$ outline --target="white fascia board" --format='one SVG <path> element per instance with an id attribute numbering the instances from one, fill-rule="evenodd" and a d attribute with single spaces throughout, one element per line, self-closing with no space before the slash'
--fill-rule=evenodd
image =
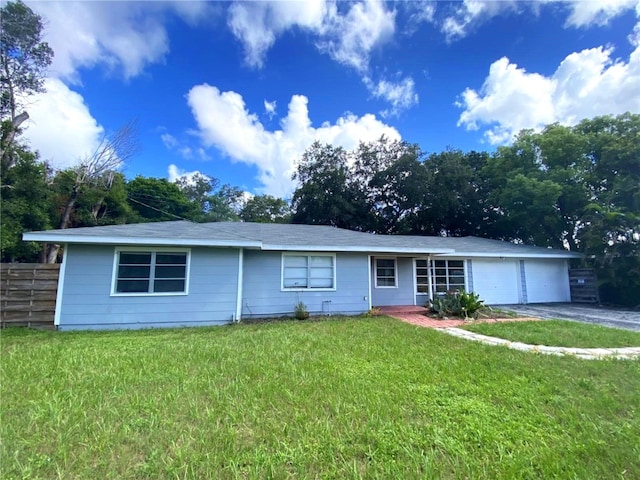
<path id="1" fill-rule="evenodd" d="M 554 258 L 558 259 L 575 258 L 583 258 L 582 254 L 570 252 L 564 253 L 553 253 L 535 254 L 523 252 L 518 254 L 514 253 L 492 253 L 470 252 L 464 252 L 456 251 L 455 253 L 439 254 L 438 257 L 461 257 L 484 258 Z"/>
<path id="2" fill-rule="evenodd" d="M 429 253 L 444 254 L 452 254 L 456 250 L 448 248 L 433 248 L 397 247 L 379 247 L 355 246 L 307 245 L 303 246 L 295 245 L 280 245 L 262 244 L 262 250 L 269 251 L 296 251 L 319 252 L 356 252 L 373 253 L 396 254 L 404 254 L 402 253 L 425 255 Z"/>
<path id="3" fill-rule="evenodd" d="M 71 234 L 52 235 L 45 232 L 39 233 L 23 233 L 23 241 L 39 241 L 59 244 L 63 243 L 82 244 L 130 245 L 180 246 L 200 246 L 223 247 L 260 247 L 262 242 L 256 241 L 245 241 L 206 239 L 165 238 L 151 237 L 132 237 L 110 236 L 78 236 Z"/>

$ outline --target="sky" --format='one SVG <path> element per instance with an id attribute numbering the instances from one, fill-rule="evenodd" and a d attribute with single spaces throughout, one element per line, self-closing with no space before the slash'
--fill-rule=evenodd
<path id="1" fill-rule="evenodd" d="M 377 1 L 334 2 L 329 0 L 258 2 L 140 1 L 25 1 L 45 22 L 44 38 L 56 53 L 45 82 L 46 92 L 29 99 L 30 120 L 23 137 L 53 166 L 60 169 L 79 164 L 105 136 L 136 120 L 141 151 L 123 166 L 124 175 L 174 178 L 199 172 L 249 192 L 289 198 L 297 185 L 290 178 L 303 152 L 316 140 L 350 149 L 383 136 L 418 144 L 425 153 L 437 153 L 449 148 L 491 151 L 510 142 L 521 129 L 540 129 L 553 122 L 572 126 L 584 118 L 625 112 L 640 113 L 640 0 L 544 1 L 385 2 Z"/>

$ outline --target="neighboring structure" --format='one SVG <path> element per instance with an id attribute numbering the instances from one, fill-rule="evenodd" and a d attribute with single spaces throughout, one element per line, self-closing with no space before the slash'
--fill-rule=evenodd
<path id="1" fill-rule="evenodd" d="M 477 292 L 487 305 L 569 301 L 568 259 L 580 256 L 569 252 L 472 237 L 453 238 L 370 234 L 325 226 L 220 222 L 204 224 L 179 221 L 81 228 L 24 233 L 24 240 L 63 244 L 64 248 L 54 323 L 61 329 L 102 329 L 224 324 L 250 317 L 291 315 L 297 302 L 304 302 L 312 314 L 360 314 L 375 306 L 426 304 L 430 296 L 456 288 Z"/>

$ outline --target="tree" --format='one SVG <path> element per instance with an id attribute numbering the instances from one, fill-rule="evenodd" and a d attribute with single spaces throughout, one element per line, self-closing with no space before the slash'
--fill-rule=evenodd
<path id="1" fill-rule="evenodd" d="M 20 154 L 13 150 L 16 136 L 20 133 L 21 125 L 30 117 L 24 109 L 26 99 L 33 94 L 44 91 L 44 78 L 54 53 L 47 43 L 42 40 L 43 32 L 42 19 L 20 0 L 13 2 L 9 2 L 0 9 L 0 84 L 1 88 L 0 101 L 0 117 L 2 121 L 2 128 L 0 140 L 0 157 L 2 170 L 12 168 Z"/>
<path id="2" fill-rule="evenodd" d="M 72 216 L 79 198 L 91 191 L 94 198 L 94 208 L 99 210 L 101 202 L 106 198 L 109 191 L 112 187 L 119 168 L 134 156 L 140 150 L 135 122 L 131 122 L 117 130 L 112 136 L 104 136 L 94 152 L 81 161 L 78 166 L 66 171 L 67 176 L 71 179 L 68 190 L 62 200 L 57 228 L 64 229 L 70 226 Z M 46 263 L 55 263 L 59 250 L 59 245 L 54 244 L 49 246 L 46 258 Z"/>
<path id="3" fill-rule="evenodd" d="M 2 172 L 0 187 L 0 201 L 2 209 L 0 235 L 0 241 L 1 261 L 6 262 L 36 262 L 40 260 L 41 248 L 37 243 L 29 242 L 21 241 L 23 231 L 43 230 L 51 227 L 50 218 L 50 209 L 51 193 L 48 183 L 49 173 L 45 164 L 38 161 L 37 155 L 21 147 L 16 149 L 17 158 L 14 166 L 9 170 Z"/>
<path id="4" fill-rule="evenodd" d="M 178 185 L 162 178 L 155 178 L 138 176 L 127 183 L 126 189 L 128 198 L 134 214 L 133 222 L 149 222 L 175 220 L 194 220 L 200 213 L 198 206 L 188 198 Z"/>
<path id="5" fill-rule="evenodd" d="M 344 228 L 360 229 L 368 223 L 364 219 L 367 215 L 365 202 L 359 196 L 359 191 L 348 180 L 351 173 L 349 169 L 347 152 L 342 148 L 329 145 L 322 145 L 318 142 L 314 142 L 304 153 L 292 178 L 299 181 L 299 185 L 293 196 L 292 203 L 293 214 L 291 223 L 298 223 L 328 225 Z"/>
<path id="6" fill-rule="evenodd" d="M 200 222 L 223 221 L 236 221 L 239 219 L 238 214 L 244 193 L 238 188 L 226 184 L 219 187 L 219 179 L 198 173 L 190 177 L 184 176 L 177 179 L 175 183 L 189 200 L 195 204 L 200 212 L 192 219 Z"/>
<path id="7" fill-rule="evenodd" d="M 246 222 L 271 223 L 289 223 L 291 219 L 291 210 L 289 205 L 285 200 L 268 195 L 256 195 L 249 199 L 240 211 L 240 219 Z"/>

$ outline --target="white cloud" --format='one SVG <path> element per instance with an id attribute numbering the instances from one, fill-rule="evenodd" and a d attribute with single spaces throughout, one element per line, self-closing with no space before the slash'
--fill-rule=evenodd
<path id="1" fill-rule="evenodd" d="M 396 129 L 381 122 L 373 115 L 367 114 L 360 117 L 347 113 L 333 124 L 326 122 L 319 127 L 313 127 L 309 118 L 307 97 L 300 95 L 293 95 L 289 104 L 287 116 L 281 120 L 281 129 L 273 131 L 266 130 L 257 115 L 248 111 L 241 95 L 232 91 L 222 92 L 213 86 L 204 84 L 193 87 L 188 94 L 188 101 L 199 128 L 199 133 L 203 143 L 207 147 L 214 146 L 234 161 L 239 161 L 257 167 L 263 192 L 282 197 L 289 196 L 295 187 L 291 177 L 295 169 L 295 162 L 315 140 L 352 149 L 356 148 L 360 141 L 373 141 L 384 135 L 391 139 L 400 139 L 400 135 Z"/>
<path id="2" fill-rule="evenodd" d="M 295 1 L 291 2 L 235 2 L 229 9 L 228 25 L 234 35 L 242 42 L 245 53 L 245 61 L 250 66 L 259 68 L 263 66 L 265 56 L 270 47 L 275 43 L 276 38 L 287 30 L 296 27 L 313 31 L 318 31 L 321 27 L 324 19 L 327 15 L 329 7 L 324 0 L 312 0 L 308 2 Z"/>
<path id="3" fill-rule="evenodd" d="M 400 111 L 407 109 L 417 104 L 419 99 L 418 95 L 415 91 L 415 83 L 411 77 L 407 77 L 398 82 L 385 80 L 381 80 L 376 83 L 366 77 L 364 81 L 369 90 L 375 97 L 382 98 L 391 104 L 392 108 L 383 112 L 383 116 L 391 116 L 399 114 Z"/>
<path id="4" fill-rule="evenodd" d="M 640 6 L 639 0 L 602 0 L 594 1 L 574 0 L 569 2 L 569 7 L 571 12 L 566 22 L 567 26 L 578 27 L 585 27 L 593 25 L 602 26 L 608 24 L 610 20 L 630 10 L 634 9 L 636 5 Z"/>
<path id="5" fill-rule="evenodd" d="M 29 6 L 45 19 L 45 38 L 55 52 L 51 68 L 51 75 L 73 83 L 80 83 L 78 68 L 85 67 L 106 66 L 109 70 L 121 72 L 126 79 L 139 75 L 148 64 L 162 62 L 169 49 L 168 35 L 163 23 L 167 12 L 175 12 L 191 25 L 198 19 L 208 15 L 209 9 L 203 2 L 100 2 L 28 1 Z"/>
<path id="6" fill-rule="evenodd" d="M 491 143 L 496 144 L 507 142 L 520 130 L 526 128 L 538 129 L 550 123 L 574 124 L 585 118 L 608 114 L 619 114 L 628 111 L 640 114 L 640 48 L 636 48 L 627 61 L 612 58 L 613 49 L 598 47 L 571 54 L 566 57 L 551 76 L 547 77 L 536 73 L 530 73 L 514 64 L 505 57 L 493 63 L 480 91 L 466 88 L 458 105 L 464 109 L 457 124 L 471 130 L 478 129 L 482 126 L 488 127 L 484 134 Z"/>
<path id="7" fill-rule="evenodd" d="M 173 183 L 179 178 L 186 177 L 188 182 L 192 182 L 195 175 L 202 176 L 209 178 L 209 177 L 198 170 L 188 171 L 181 169 L 174 164 L 170 164 L 167 171 L 167 177 L 169 181 Z"/>
<path id="8" fill-rule="evenodd" d="M 30 119 L 23 135 L 32 147 L 40 152 L 41 159 L 48 161 L 54 168 L 65 168 L 76 164 L 85 157 L 93 153 L 104 134 L 104 130 L 91 114 L 81 95 L 71 90 L 58 79 L 46 79 L 45 84 L 46 92 L 35 95 L 27 109 Z"/>
<path id="9" fill-rule="evenodd" d="M 516 1 L 512 0 L 497 1 L 483 0 L 465 0 L 460 5 L 459 3 L 451 15 L 445 17 L 441 25 L 441 29 L 448 41 L 456 40 L 464 37 L 468 34 L 470 30 L 479 24 L 499 15 L 512 11 L 518 8 Z"/>
<path id="10" fill-rule="evenodd" d="M 277 106 L 276 101 L 269 102 L 266 100 L 264 100 L 264 104 L 265 112 L 270 119 L 272 119 L 275 114 Z"/>
<path id="11" fill-rule="evenodd" d="M 170 149 L 174 148 L 178 146 L 178 142 L 176 138 L 172 135 L 167 133 L 163 133 L 162 135 L 161 133 L 161 139 L 166 148 Z"/>
<path id="12" fill-rule="evenodd" d="M 408 21 L 405 27 L 405 33 L 408 35 L 413 35 L 420 27 L 421 23 L 435 23 L 436 6 L 436 2 L 431 2 L 422 1 L 418 2 L 403 2 L 398 5 L 400 5 L 410 12 Z"/>

